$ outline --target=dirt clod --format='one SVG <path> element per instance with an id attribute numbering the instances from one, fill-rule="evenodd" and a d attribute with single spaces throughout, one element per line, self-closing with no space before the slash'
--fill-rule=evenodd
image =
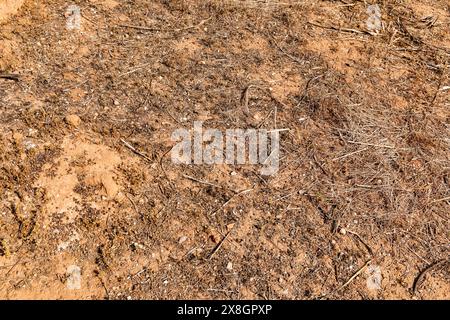
<path id="1" fill-rule="evenodd" d="M 71 114 L 72 115 L 67 115 L 65 118 L 66 123 L 74 127 L 78 127 L 81 123 L 81 118 L 79 116 Z"/>

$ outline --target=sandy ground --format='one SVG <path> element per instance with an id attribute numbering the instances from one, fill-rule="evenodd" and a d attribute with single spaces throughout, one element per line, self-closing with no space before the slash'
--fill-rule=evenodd
<path id="1" fill-rule="evenodd" d="M 381 29 L 376 32 L 367 27 L 369 1 L 149 1 L 81 0 L 74 3 L 56 0 L 24 1 L 0 0 L 0 298 L 9 299 L 386 299 L 449 299 L 450 119 L 450 6 L 446 0 L 380 1 Z M 192 129 L 194 121 L 203 121 L 203 127 L 224 130 L 232 128 L 282 129 L 280 168 L 275 176 L 261 176 L 259 165 L 178 165 L 171 162 L 172 132 L 180 128 Z M 81 11 L 80 29 L 67 27 L 73 13 L 66 9 L 75 3 Z"/>

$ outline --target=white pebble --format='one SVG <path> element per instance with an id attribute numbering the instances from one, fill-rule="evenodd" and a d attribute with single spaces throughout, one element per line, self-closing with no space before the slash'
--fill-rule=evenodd
<path id="1" fill-rule="evenodd" d="M 188 238 L 185 236 L 183 236 L 179 238 L 179 244 L 181 244 L 185 242 Z"/>

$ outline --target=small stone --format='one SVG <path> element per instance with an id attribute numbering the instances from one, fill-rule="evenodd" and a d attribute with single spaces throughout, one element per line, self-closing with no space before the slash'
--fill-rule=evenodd
<path id="1" fill-rule="evenodd" d="M 143 245 L 136 242 L 133 242 L 132 245 L 133 248 L 136 249 L 141 249 L 141 250 L 145 249 L 145 245 L 144 247 Z"/>
<path id="2" fill-rule="evenodd" d="M 78 127 L 81 123 L 81 120 L 79 116 L 73 114 L 71 115 L 67 115 L 65 118 L 66 123 L 74 127 Z"/>
<path id="3" fill-rule="evenodd" d="M 340 228 L 339 232 L 343 235 L 346 235 L 347 232 L 345 228 Z"/>
<path id="4" fill-rule="evenodd" d="M 24 142 L 25 149 L 30 150 L 36 148 L 36 144 L 29 140 L 28 140 Z"/>
<path id="5" fill-rule="evenodd" d="M 233 266 L 232 262 L 228 262 L 227 267 L 226 265 L 227 270 L 232 271 L 233 270 Z"/>
<path id="6" fill-rule="evenodd" d="M 180 243 L 178 244 L 181 244 L 185 242 L 188 238 L 186 236 L 182 236 L 183 237 L 180 237 L 178 242 Z"/>

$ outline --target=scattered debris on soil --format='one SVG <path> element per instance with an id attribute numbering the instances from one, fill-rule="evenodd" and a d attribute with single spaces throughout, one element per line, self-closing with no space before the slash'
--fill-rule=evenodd
<path id="1" fill-rule="evenodd" d="M 136 0 L 24 1 L 0 0 L 0 298 L 15 299 L 450 299 L 449 252 L 450 172 L 450 7 L 447 0 L 326 1 L 178 0 Z M 179 128 L 191 130 L 195 121 L 203 121 L 203 128 L 227 129 L 242 128 L 280 130 L 280 169 L 275 176 L 263 176 L 256 165 L 182 165 L 171 162 L 172 133 Z M 380 5 L 381 30 L 368 30 L 368 4 Z M 81 7 L 81 19 L 76 19 L 70 5 Z"/>

